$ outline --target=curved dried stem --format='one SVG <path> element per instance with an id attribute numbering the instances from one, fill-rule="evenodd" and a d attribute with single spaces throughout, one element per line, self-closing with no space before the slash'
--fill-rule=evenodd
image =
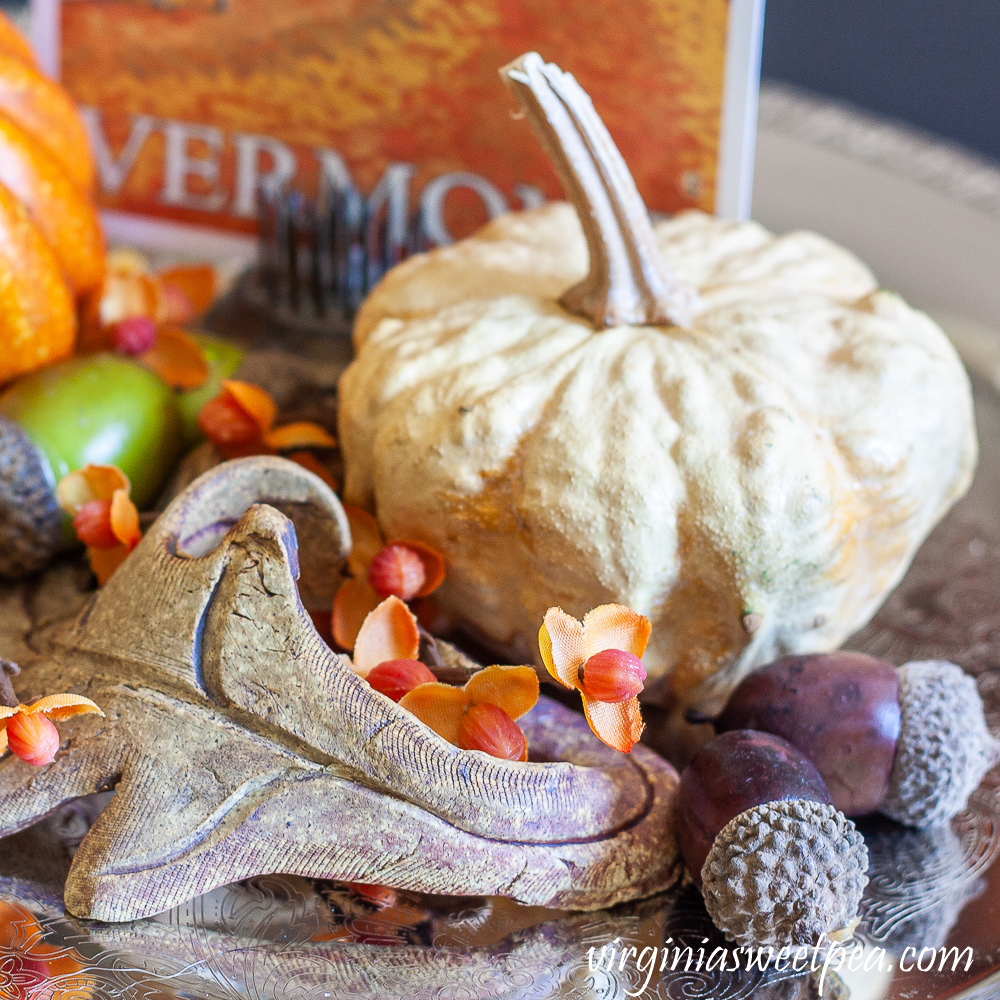
<path id="1" fill-rule="evenodd" d="M 590 271 L 585 280 L 564 293 L 560 303 L 568 310 L 587 317 L 597 328 L 621 325 L 687 325 L 698 297 L 696 290 L 669 273 L 659 257 L 648 214 L 628 168 L 588 96 L 572 76 L 531 51 L 501 69 L 501 77 L 517 99 L 560 178 L 567 195 L 578 211 L 590 252 Z"/>

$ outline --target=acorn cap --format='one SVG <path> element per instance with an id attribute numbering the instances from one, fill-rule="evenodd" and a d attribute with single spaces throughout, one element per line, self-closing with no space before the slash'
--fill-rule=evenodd
<path id="1" fill-rule="evenodd" d="M 0 577 L 17 578 L 41 569 L 62 546 L 62 514 L 45 473 L 45 462 L 36 446 L 18 424 L 0 415 Z"/>
<path id="2" fill-rule="evenodd" d="M 963 809 L 971 793 L 1000 756 L 1000 745 L 987 730 L 981 699 L 974 680 L 953 663 L 941 660 L 909 662 L 896 669 L 900 680 L 901 729 L 891 774 L 889 790 L 880 811 L 899 822 L 919 828 L 927 828 L 947 821 Z"/>
<path id="3" fill-rule="evenodd" d="M 701 871 L 705 905 L 715 925 L 741 947 L 814 945 L 823 933 L 828 937 L 853 930 L 862 893 L 867 883 L 868 854 L 862 837 L 852 822 L 831 805 L 803 799 L 770 802 L 755 806 L 734 817 L 718 834 Z"/>

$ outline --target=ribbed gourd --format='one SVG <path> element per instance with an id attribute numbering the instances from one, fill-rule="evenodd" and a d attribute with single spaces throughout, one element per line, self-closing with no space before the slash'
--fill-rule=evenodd
<path id="1" fill-rule="evenodd" d="M 0 13 L 0 385 L 69 356 L 76 342 L 79 310 L 99 296 L 106 262 L 104 240 L 93 195 L 95 167 L 84 124 L 68 92 L 38 69 L 30 47 L 15 27 Z"/>
<path id="2" fill-rule="evenodd" d="M 373 511 L 387 536 L 418 539 L 444 555 L 448 577 L 435 596 L 452 616 L 515 664 L 539 659 L 537 631 L 547 608 L 557 605 L 575 616 L 608 601 L 626 605 L 652 620 L 644 698 L 675 706 L 716 704 L 750 670 L 786 653 L 833 649 L 867 621 L 903 575 L 922 539 L 970 484 L 977 453 L 970 385 L 956 353 L 936 323 L 879 284 L 857 258 L 815 233 L 774 236 L 759 225 L 686 212 L 652 225 L 627 167 L 585 93 L 572 77 L 531 53 L 501 71 L 554 164 L 570 201 L 499 217 L 469 239 L 410 259 L 388 273 L 360 311 L 354 333 L 357 355 L 340 384 L 340 433 L 346 466 L 345 500 Z"/>

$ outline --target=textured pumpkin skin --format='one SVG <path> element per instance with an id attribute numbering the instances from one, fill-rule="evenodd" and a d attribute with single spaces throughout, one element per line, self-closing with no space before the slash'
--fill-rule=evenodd
<path id="1" fill-rule="evenodd" d="M 77 339 L 77 304 L 96 300 L 104 272 L 104 244 L 97 210 L 90 196 L 96 171 L 84 124 L 67 92 L 39 71 L 29 44 L 5 16 L 0 13 L 0 384 L 69 356 Z"/>
<path id="2" fill-rule="evenodd" d="M 621 602 L 653 620 L 645 698 L 666 703 L 716 703 L 750 670 L 785 653 L 830 650 L 867 621 L 903 574 L 920 542 L 971 480 L 976 454 L 971 394 L 965 371 L 940 328 L 893 294 L 879 291 L 871 273 L 850 254 L 813 233 L 775 237 L 754 223 L 727 223 L 690 212 L 654 227 L 666 267 L 700 289 L 704 306 L 689 329 L 645 327 L 594 328 L 558 306 L 557 298 L 587 272 L 587 251 L 574 209 L 560 202 L 533 212 L 501 216 L 470 240 L 410 260 L 389 273 L 361 310 L 354 330 L 358 355 L 340 382 L 340 435 L 346 463 L 345 500 L 375 511 L 387 536 L 420 539 L 445 555 L 448 576 L 436 596 L 445 607 L 513 662 L 538 661 L 537 630 L 546 609 L 554 604 L 577 616 L 602 603 Z"/>
<path id="3" fill-rule="evenodd" d="M 58 258 L 30 218 L 21 202 L 8 190 L 0 184 L 0 386 L 17 376 L 60 360 L 71 353 L 77 332 L 77 324 L 73 300 L 65 281 Z"/>
<path id="4" fill-rule="evenodd" d="M 86 192 L 75 183 L 41 142 L 0 113 L 0 182 L 22 201 L 31 217 L 58 257 L 71 288 L 77 296 L 98 289 L 104 272 L 104 242 L 97 211 Z"/>
<path id="5" fill-rule="evenodd" d="M 95 183 L 95 169 L 84 124 L 67 92 L 21 58 L 4 52 L 0 38 L 0 113 L 33 136 L 60 164 L 67 175 L 84 191 L 91 192 Z"/>

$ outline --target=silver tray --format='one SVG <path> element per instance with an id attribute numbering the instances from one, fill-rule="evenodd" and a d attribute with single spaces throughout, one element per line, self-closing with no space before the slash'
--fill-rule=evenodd
<path id="1" fill-rule="evenodd" d="M 229 885 L 148 920 L 112 925 L 76 920 L 62 910 L 62 886 L 73 852 L 107 797 L 76 800 L 32 828 L 0 841 L 0 1000 L 69 1000 L 77 998 L 282 998 L 481 1000 L 488 998 L 690 998 L 800 1000 L 820 995 L 841 1000 L 924 1000 L 1000 997 L 1000 914 L 992 904 L 1000 889 L 1000 774 L 993 772 L 949 828 L 921 834 L 878 819 L 861 821 L 873 860 L 857 939 L 864 950 L 851 970 L 847 956 L 816 953 L 762 971 L 732 953 L 711 925 L 696 890 L 684 885 L 662 896 L 610 911 L 577 914 L 520 906 L 503 899 L 458 899 L 400 894 L 391 906 L 379 909 L 338 885 L 279 875 Z M 1000 397 L 979 387 L 976 400 L 982 454 L 974 486 L 925 543 L 902 584 L 850 646 L 897 661 L 938 656 L 955 660 L 977 677 L 993 731 L 1000 729 Z"/>

